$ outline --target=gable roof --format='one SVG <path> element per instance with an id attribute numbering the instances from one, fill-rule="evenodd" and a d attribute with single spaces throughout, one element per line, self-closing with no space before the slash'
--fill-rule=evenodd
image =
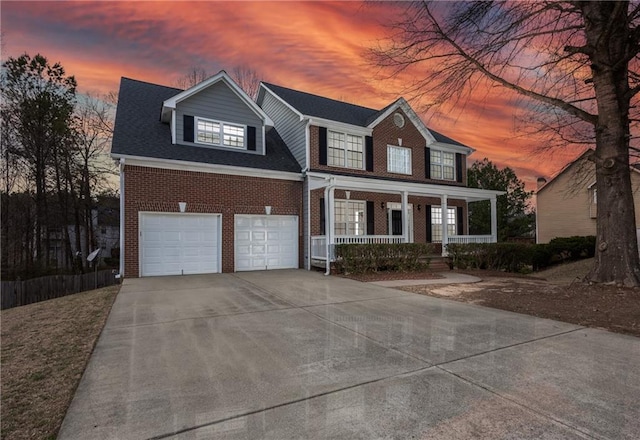
<path id="1" fill-rule="evenodd" d="M 573 160 L 564 165 L 562 168 L 546 181 L 543 186 L 542 186 L 536 190 L 536 194 L 538 194 L 546 188 L 560 176 L 569 170 L 573 165 L 586 159 L 589 155 L 594 153 L 594 150 L 591 148 L 589 148 L 582 153 Z"/>
<path id="2" fill-rule="evenodd" d="M 465 148 L 471 153 L 473 149 L 432 129 L 426 127 L 422 121 L 415 113 L 404 98 L 400 98 L 379 110 L 348 103 L 292 89 L 269 83 L 262 82 L 260 94 L 264 93 L 262 89 L 265 88 L 275 94 L 302 116 L 308 116 L 320 118 L 362 127 L 372 127 L 382 118 L 395 109 L 401 107 L 412 121 L 428 140 Z"/>
<path id="3" fill-rule="evenodd" d="M 164 101 L 162 111 L 162 117 L 165 122 L 169 122 L 170 111 L 175 108 L 178 103 L 198 93 L 203 90 L 220 82 L 222 82 L 228 86 L 258 117 L 264 121 L 266 125 L 272 126 L 274 125 L 269 117 L 229 76 L 223 69 L 220 72 L 189 88 L 180 92 Z"/>
<path id="4" fill-rule="evenodd" d="M 170 126 L 160 120 L 160 113 L 164 102 L 180 93 L 180 89 L 172 88 L 122 77 L 120 86 L 111 153 L 114 157 L 129 156 L 194 162 L 299 173 L 301 168 L 275 129 L 271 127 L 266 128 L 266 155 L 252 154 L 235 151 L 178 144 L 172 144 Z"/>

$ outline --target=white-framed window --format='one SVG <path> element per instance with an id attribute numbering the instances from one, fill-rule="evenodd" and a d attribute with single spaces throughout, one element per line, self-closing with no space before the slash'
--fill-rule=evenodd
<path id="1" fill-rule="evenodd" d="M 334 166 L 359 169 L 363 169 L 364 165 L 363 158 L 363 148 L 364 142 L 363 137 L 345 133 L 327 130 L 327 147 L 328 151 L 327 158 L 327 162 L 329 166 Z"/>
<path id="2" fill-rule="evenodd" d="M 432 242 L 442 242 L 442 208 L 439 206 L 432 206 L 431 209 Z M 448 236 L 455 235 L 457 230 L 456 219 L 456 207 L 452 208 L 447 208 L 448 217 L 447 220 L 447 226 Z"/>
<path id="3" fill-rule="evenodd" d="M 442 180 L 455 180 L 455 153 L 431 149 L 430 152 L 431 179 Z"/>
<path id="4" fill-rule="evenodd" d="M 234 148 L 245 148 L 245 126 L 207 119 L 196 117 L 195 138 L 196 143 L 222 146 Z"/>
<path id="5" fill-rule="evenodd" d="M 366 235 L 366 201 L 342 200 L 335 200 L 335 235 Z"/>
<path id="6" fill-rule="evenodd" d="M 412 166 L 411 149 L 403 147 L 388 145 L 387 148 L 387 168 L 388 172 L 393 173 L 411 175 L 412 173 Z"/>

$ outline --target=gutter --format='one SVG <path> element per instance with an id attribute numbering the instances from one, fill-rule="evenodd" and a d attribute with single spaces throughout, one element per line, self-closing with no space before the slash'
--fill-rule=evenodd
<path id="1" fill-rule="evenodd" d="M 119 162 L 120 182 L 120 235 L 119 239 L 120 243 L 120 250 L 119 273 L 115 277 L 120 279 L 124 278 L 124 242 L 125 244 L 124 235 L 124 220 L 125 206 L 124 202 L 125 194 L 125 177 L 124 172 L 125 158 L 120 158 Z"/>

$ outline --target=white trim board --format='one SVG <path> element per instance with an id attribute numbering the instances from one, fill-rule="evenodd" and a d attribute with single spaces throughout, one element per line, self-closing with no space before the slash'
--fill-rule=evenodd
<path id="1" fill-rule="evenodd" d="M 113 159 L 126 159 L 126 165 L 165 169 L 189 171 L 217 174 L 236 175 L 280 180 L 303 181 L 303 177 L 302 173 L 296 173 L 273 170 L 270 170 L 223 165 L 184 161 L 135 156 L 116 154 L 112 154 Z"/>

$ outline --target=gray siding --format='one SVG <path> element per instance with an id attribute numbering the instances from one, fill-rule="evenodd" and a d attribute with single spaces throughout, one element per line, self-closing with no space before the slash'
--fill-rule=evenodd
<path id="1" fill-rule="evenodd" d="M 252 154 L 263 154 L 263 122 L 225 83 L 219 82 L 177 104 L 176 113 L 176 143 L 181 144 L 193 145 L 207 148 L 208 146 L 183 141 L 183 115 L 187 115 L 212 119 L 220 121 L 256 127 L 256 152 L 246 151 Z M 246 130 L 245 132 L 245 144 L 246 142 Z M 214 147 L 228 149 L 223 147 Z"/>
<path id="2" fill-rule="evenodd" d="M 304 169 L 306 165 L 305 154 L 306 156 L 306 121 L 300 121 L 299 116 L 273 96 L 270 92 L 265 91 L 261 106 L 264 111 L 273 121 L 276 129 L 302 168 Z"/>

